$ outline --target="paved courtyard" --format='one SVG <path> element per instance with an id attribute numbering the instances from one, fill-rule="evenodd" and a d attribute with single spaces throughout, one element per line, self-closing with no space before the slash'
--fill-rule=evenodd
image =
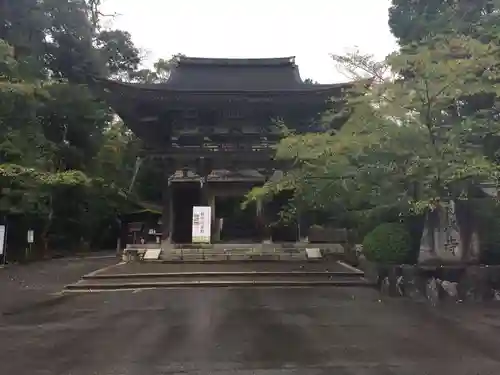
<path id="1" fill-rule="evenodd" d="M 356 272 L 356 269 L 344 263 L 340 263 L 335 260 L 331 261 L 309 262 L 304 261 L 284 262 L 275 261 L 267 262 L 227 262 L 215 263 L 211 262 L 189 263 L 124 263 L 111 267 L 106 268 L 96 273 L 99 275 L 133 274 L 144 273 L 202 273 L 206 272 L 213 273 L 238 272 L 339 272 Z"/>
<path id="2" fill-rule="evenodd" d="M 380 300 L 376 291 L 368 288 L 329 288 L 172 289 L 55 295 L 47 295 L 45 302 L 4 311 L 0 319 L 0 373 L 22 375 L 91 375 L 232 374 L 364 374 L 427 374 L 498 374 L 500 369 L 499 335 L 500 311 L 497 306 L 444 308 L 437 310 L 405 300 Z"/>
<path id="3" fill-rule="evenodd" d="M 101 255 L 79 259 L 58 259 L 50 261 L 38 262 L 25 265 L 10 265 L 5 268 L 0 268 L 0 313 L 22 309 L 37 303 L 44 303 L 50 294 L 59 292 L 66 284 L 78 281 L 82 275 L 117 263 L 117 260 L 112 253 L 106 253 Z"/>

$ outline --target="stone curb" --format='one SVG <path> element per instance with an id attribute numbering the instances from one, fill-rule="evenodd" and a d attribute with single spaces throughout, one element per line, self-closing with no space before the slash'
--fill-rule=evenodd
<path id="1" fill-rule="evenodd" d="M 363 279 L 345 281 L 344 280 L 306 281 L 253 281 L 196 281 L 174 282 L 147 282 L 127 283 L 117 284 L 105 283 L 89 285 L 84 283 L 70 284 L 65 287 L 65 291 L 80 291 L 84 292 L 106 290 L 133 289 L 151 289 L 174 288 L 220 287 L 262 287 L 266 286 L 271 287 L 275 286 L 294 287 L 330 286 L 347 287 L 361 286 L 368 287 L 372 286 L 367 281 Z"/>
<path id="2" fill-rule="evenodd" d="M 203 277 L 248 276 L 272 276 L 281 277 L 285 276 L 296 277 L 321 276 L 357 278 L 365 275 L 361 272 L 341 271 L 330 272 L 326 271 L 290 271 L 286 272 L 272 271 L 243 271 L 239 272 L 183 272 L 161 273 L 133 273 L 111 274 L 95 274 L 93 273 L 85 275 L 81 278 L 85 280 L 112 279 L 153 278 L 164 278 L 187 277 Z"/>
<path id="3" fill-rule="evenodd" d="M 257 263 L 261 262 L 266 263 L 274 262 L 279 263 L 295 263 L 314 262 L 318 263 L 324 261 L 321 259 L 317 260 L 313 259 L 298 258 L 280 259 L 252 259 L 245 258 L 241 259 L 180 259 L 166 259 L 152 260 L 142 261 L 145 263 L 153 263 L 176 264 L 206 264 L 204 263 L 213 264 L 225 264 L 230 263 L 234 264 L 239 263 Z"/>

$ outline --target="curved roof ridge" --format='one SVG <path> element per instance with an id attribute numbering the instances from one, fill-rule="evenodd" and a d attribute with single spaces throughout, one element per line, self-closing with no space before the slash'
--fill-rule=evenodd
<path id="1" fill-rule="evenodd" d="M 268 58 L 215 58 L 195 57 L 179 56 L 177 59 L 177 63 L 181 65 L 206 65 L 229 66 L 272 66 L 295 65 L 295 56 Z"/>

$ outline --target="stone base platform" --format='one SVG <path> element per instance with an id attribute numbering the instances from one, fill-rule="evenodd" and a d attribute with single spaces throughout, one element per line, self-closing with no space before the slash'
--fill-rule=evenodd
<path id="1" fill-rule="evenodd" d="M 340 261 L 331 260 L 320 262 L 231 262 L 211 263 L 207 262 L 193 263 L 123 263 L 86 275 L 78 283 L 65 286 L 65 291 L 78 291 L 82 292 L 127 289 L 168 288 L 205 287 L 301 287 L 324 286 L 366 286 L 370 285 L 363 277 L 364 273 Z"/>
<path id="2" fill-rule="evenodd" d="M 463 303 L 474 302 L 500 301 L 500 266 L 492 265 L 451 264 L 435 265 L 379 265 L 363 259 L 360 264 L 365 273 L 365 277 L 373 284 L 377 285 L 383 295 L 394 297 L 408 297 L 414 300 L 430 302 L 433 306 L 443 302 Z"/>
<path id="3" fill-rule="evenodd" d="M 128 245 L 123 254 L 123 261 L 130 262 L 144 260 L 144 255 L 147 250 L 159 249 L 159 256 L 153 260 L 166 262 L 171 261 L 193 262 L 212 261 L 249 261 L 253 260 L 266 261 L 271 261 L 275 260 L 284 261 L 303 261 L 312 259 L 311 254 L 319 254 L 321 255 L 312 257 L 316 260 L 334 255 L 344 255 L 346 252 L 343 245 L 339 244 L 306 244 L 302 243 L 290 244 L 209 244 L 205 245 L 191 244 L 182 245 L 176 244 L 165 245 L 160 249 L 157 244 L 147 245 Z"/>

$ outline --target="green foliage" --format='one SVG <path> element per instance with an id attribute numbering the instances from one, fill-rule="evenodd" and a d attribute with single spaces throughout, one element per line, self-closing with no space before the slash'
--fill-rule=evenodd
<path id="1" fill-rule="evenodd" d="M 498 23 L 498 12 L 500 5 L 499 0 L 447 0 L 443 1 L 427 0 L 414 1 L 410 0 L 393 0 L 389 12 L 389 25 L 393 34 L 397 38 L 401 45 L 408 45 L 421 42 L 427 38 L 439 34 L 466 34 L 484 37 L 494 31 L 490 26 Z"/>
<path id="2" fill-rule="evenodd" d="M 286 190 L 294 191 L 294 204 L 304 212 L 310 209 L 323 211 L 344 219 L 349 218 L 357 222 L 362 233 L 376 217 L 419 217 L 437 200 L 466 199 L 473 188 L 485 182 L 499 184 L 500 129 L 499 116 L 500 36 L 497 29 L 500 1 L 420 1 L 394 0 L 390 13 L 390 25 L 402 47 L 382 62 L 357 50 L 343 55 L 331 55 L 340 71 L 357 83 L 348 95 L 346 111 L 339 113 L 333 108 L 320 120 L 325 123 L 348 112 L 350 116 L 341 129 L 314 134 L 290 134 L 279 144 L 276 157 L 292 164 L 293 168 L 280 179 L 270 182 L 248 195 L 249 200 L 266 199 Z"/>
<path id="3" fill-rule="evenodd" d="M 500 128 L 497 119 L 498 86 L 494 84 L 498 78 L 499 68 L 496 63 L 497 46 L 462 35 L 447 36 L 440 35 L 420 46 L 395 53 L 384 62 L 370 61 L 369 56 L 352 54 L 334 58 L 358 79 L 372 77 L 372 86 L 357 85 L 347 102 L 351 115 L 339 131 L 314 134 L 293 134 L 284 139 L 278 147 L 276 158 L 290 161 L 295 167 L 280 179 L 252 192 L 248 199 L 259 199 L 289 189 L 295 190 L 295 204 L 337 213 L 340 205 L 347 212 L 355 211 L 363 216 L 374 210 L 397 210 L 402 216 L 419 215 L 436 199 L 464 198 L 472 186 L 487 181 L 497 182 L 500 175 L 497 164 L 488 156 L 483 146 L 486 138 L 498 136 Z M 469 96 L 479 93 L 489 96 L 493 104 L 478 111 L 464 111 Z"/>
<path id="4" fill-rule="evenodd" d="M 48 94 L 47 98 L 41 101 L 41 106 L 38 111 L 39 118 L 43 128 L 45 138 L 56 149 L 52 158 L 54 169 L 87 169 L 98 152 L 102 142 L 102 134 L 111 119 L 111 114 L 105 104 L 95 99 L 90 93 L 86 86 L 66 83 L 57 83 L 44 86 Z"/>
<path id="5" fill-rule="evenodd" d="M 89 76 L 97 74 L 126 80 L 137 71 L 140 62 L 140 54 L 126 31 L 102 29 L 100 18 L 100 0 L 75 1 L 61 0 L 17 0 L 0 2 L 0 216 L 30 223 L 36 230 L 38 241 L 45 251 L 54 246 L 69 249 L 92 246 L 114 246 L 119 214 L 128 208 L 130 197 L 126 193 L 141 144 L 112 114 L 107 105 L 93 97 L 85 84 Z"/>
<path id="6" fill-rule="evenodd" d="M 367 234 L 363 241 L 363 252 L 367 259 L 371 261 L 386 264 L 401 264 L 408 260 L 410 252 L 410 237 L 406 228 L 403 224 L 395 223 L 384 223 L 375 228 L 374 230 Z"/>
<path id="7" fill-rule="evenodd" d="M 129 33 L 119 30 L 102 30 L 97 37 L 97 45 L 101 59 L 105 62 L 108 74 L 119 77 L 121 73 L 129 75 L 136 71 L 140 63 L 140 53 L 138 48 L 134 46 Z"/>
<path id="8" fill-rule="evenodd" d="M 155 62 L 152 69 L 143 69 L 136 71 L 132 71 L 129 75 L 129 79 L 134 82 L 147 83 L 149 84 L 154 83 L 159 83 L 166 82 L 170 76 L 170 72 L 175 65 L 179 57 L 183 57 L 183 54 L 174 54 L 171 58 L 167 59 L 160 58 L 159 60 Z"/>

